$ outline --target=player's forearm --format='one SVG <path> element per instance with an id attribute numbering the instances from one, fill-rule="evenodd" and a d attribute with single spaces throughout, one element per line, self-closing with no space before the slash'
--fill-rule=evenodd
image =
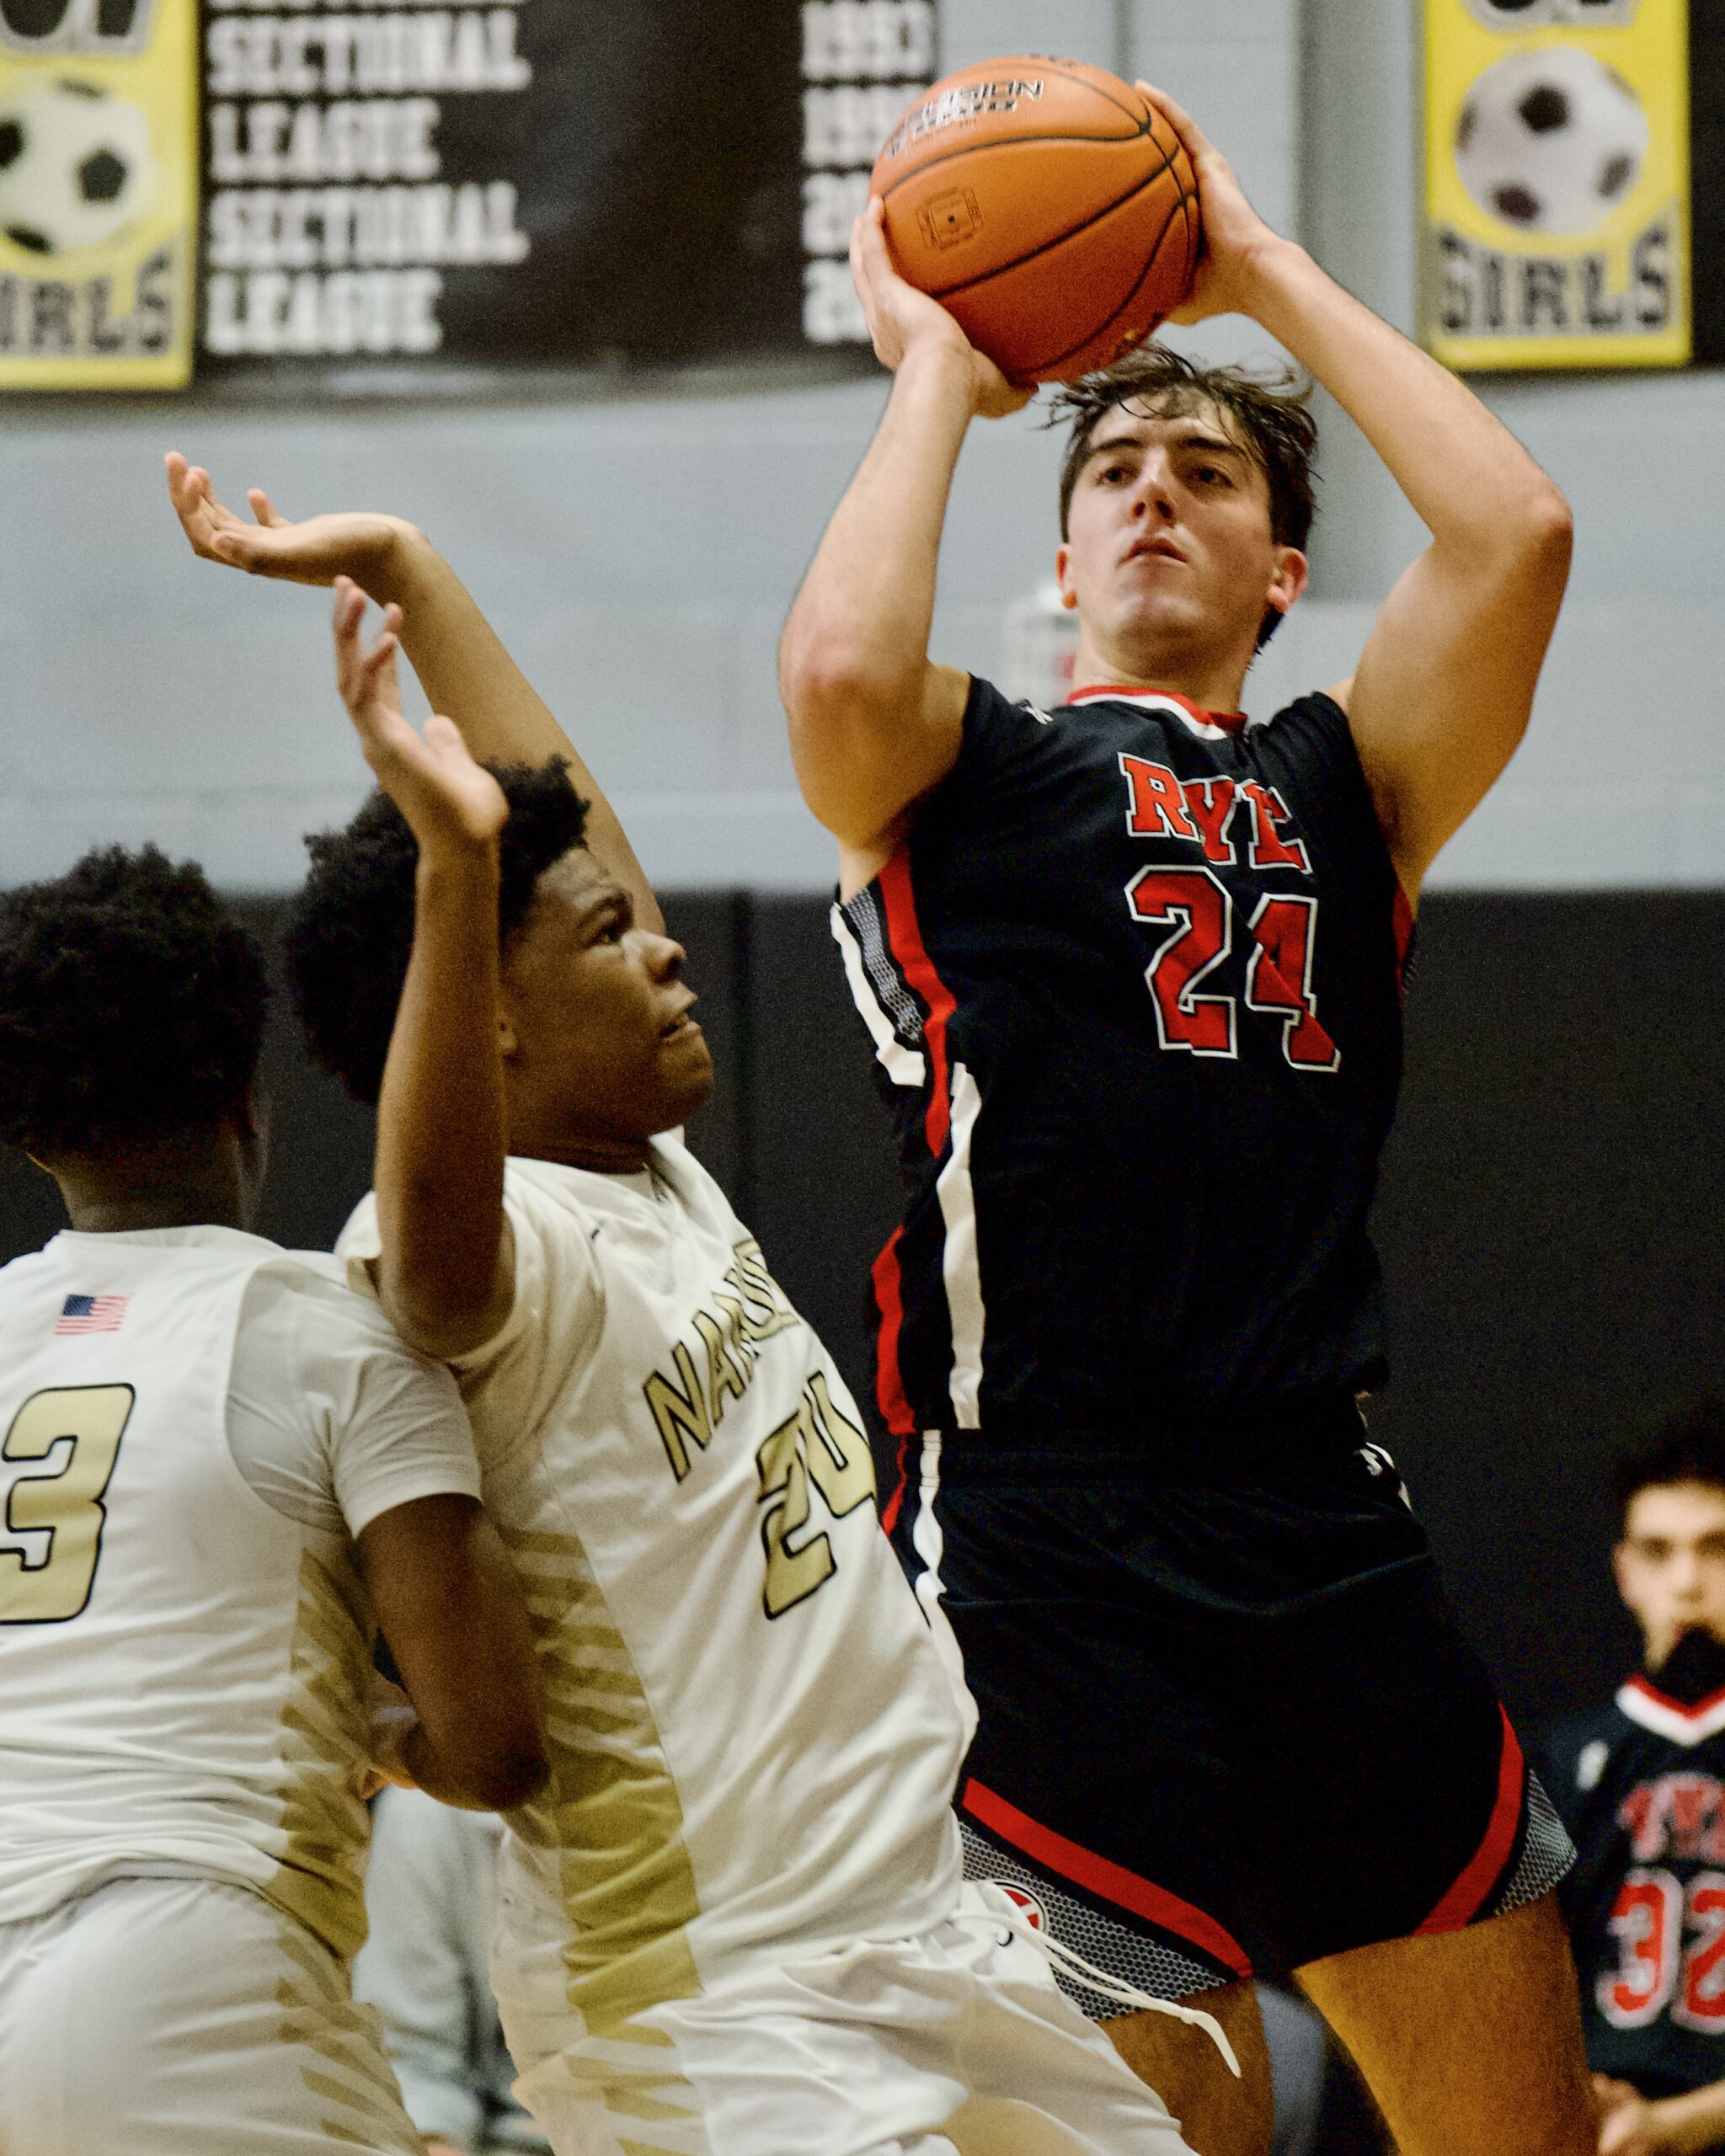
<path id="1" fill-rule="evenodd" d="M 780 649 L 780 677 L 799 775 L 806 781 L 834 753 L 835 736 L 849 725 L 891 723 L 921 709 L 941 539 L 953 472 L 974 408 L 974 391 L 965 363 L 937 349 L 907 355 L 897 375 L 880 428 L 830 522 L 788 620 Z"/>
<path id="2" fill-rule="evenodd" d="M 656 897 L 611 806 L 562 726 L 526 679 L 474 600 L 444 558 L 413 527 L 403 527 L 371 596 L 398 603 L 403 610 L 401 643 L 433 708 L 455 720 L 476 760 L 537 766 L 558 755 L 568 762 L 575 791 L 589 803 L 586 837 L 590 848 L 630 893 L 638 920 L 657 931 L 664 926 Z"/>
<path id="3" fill-rule="evenodd" d="M 1725 2083 L 1718 2083 L 1653 2103 L 1648 2108 L 1659 2136 L 1657 2146 L 1674 2156 L 1699 2156 L 1725 2146 Z"/>
<path id="4" fill-rule="evenodd" d="M 498 1022 L 498 862 L 494 846 L 442 863 L 421 861 L 417 880 L 414 946 L 387 1058 L 379 1107 L 376 1178 L 382 1243 L 378 1285 L 386 1308 L 404 1337 L 426 1353 L 446 1358 L 480 1344 L 502 1322 L 503 1178 L 507 1134 Z"/>
<path id="5" fill-rule="evenodd" d="M 1343 290 L 1299 247 L 1280 241 L 1258 258 L 1251 281 L 1251 312 L 1332 396 L 1358 424 L 1439 545 L 1479 563 L 1539 544 L 1568 520 L 1562 494 L 1513 436 L 1461 382 Z"/>

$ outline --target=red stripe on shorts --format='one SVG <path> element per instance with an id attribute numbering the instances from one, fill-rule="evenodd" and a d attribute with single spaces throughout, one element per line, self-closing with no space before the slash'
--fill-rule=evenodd
<path id="1" fill-rule="evenodd" d="M 906 981 L 926 1006 L 924 1038 L 928 1055 L 930 1093 L 925 1129 L 931 1154 L 939 1155 L 948 1135 L 950 1109 L 945 1027 L 955 1007 L 955 999 L 941 980 L 927 953 L 916 910 L 908 851 L 901 847 L 880 871 L 878 880 L 884 907 L 889 946 Z"/>
<path id="2" fill-rule="evenodd" d="M 1519 1823 L 1526 1774 L 1522 1752 L 1508 1716 L 1500 1705 L 1503 1737 L 1495 1806 L 1482 1841 L 1471 1860 L 1426 1919 L 1418 1928 L 1416 1936 L 1463 1929 L 1477 1916 L 1486 1897 L 1509 1860 Z"/>
<path id="3" fill-rule="evenodd" d="M 1052 1870 L 1197 1946 L 1243 1979 L 1252 1975 L 1249 1956 L 1222 1926 L 1197 1908 L 1041 1824 L 972 1778 L 967 1780 L 960 1794 L 959 1805 L 997 1835 Z"/>
<path id="4" fill-rule="evenodd" d="M 876 1353 L 876 1394 L 878 1406 L 889 1432 L 905 1438 L 916 1432 L 916 1419 L 905 1389 L 900 1360 L 900 1342 L 903 1321 L 902 1282 L 899 1251 L 904 1228 L 896 1228 L 874 1262 L 872 1270 L 873 1291 L 879 1316 Z"/>

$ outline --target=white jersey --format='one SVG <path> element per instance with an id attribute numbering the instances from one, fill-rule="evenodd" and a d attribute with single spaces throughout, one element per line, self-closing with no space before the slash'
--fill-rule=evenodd
<path id="1" fill-rule="evenodd" d="M 515 1309 L 500 1335 L 456 1367 L 473 1423 L 487 1507 L 520 1567 L 539 1648 L 553 1779 L 542 1796 L 512 1815 L 500 1885 L 499 1993 L 574 2013 L 595 2032 L 665 1999 L 694 1997 L 721 1977 L 836 1942 L 921 1933 L 948 1916 L 961 1888 L 951 1796 L 972 1727 L 877 1518 L 872 1461 L 857 1409 L 819 1340 L 790 1306 L 716 1184 L 676 1139 L 658 1139 L 647 1173 L 611 1176 L 512 1158 L 505 1185 L 516 1255 Z M 378 1247 L 374 1201 L 367 1199 L 337 1246 L 360 1276 Z"/>
<path id="2" fill-rule="evenodd" d="M 368 1822 L 355 1785 L 369 1750 L 367 1694 L 372 1625 L 350 1538 L 393 1506 L 445 1492 L 477 1496 L 478 1478 L 466 1418 L 449 1373 L 406 1350 L 375 1309 L 346 1290 L 337 1266 L 227 1229 L 208 1227 L 129 1234 L 66 1234 L 0 1271 L 0 1924 L 29 1919 L 120 1876 L 190 1875 L 253 1888 L 305 1924 L 344 1961 L 364 1937 L 362 1874 Z"/>

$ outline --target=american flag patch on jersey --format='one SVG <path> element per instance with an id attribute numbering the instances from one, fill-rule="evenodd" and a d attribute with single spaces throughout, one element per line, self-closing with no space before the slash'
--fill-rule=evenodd
<path id="1" fill-rule="evenodd" d="M 120 1326 L 130 1299 L 125 1295 L 99 1295 L 70 1294 L 66 1297 L 55 1330 L 56 1335 L 68 1336 L 118 1330 Z"/>

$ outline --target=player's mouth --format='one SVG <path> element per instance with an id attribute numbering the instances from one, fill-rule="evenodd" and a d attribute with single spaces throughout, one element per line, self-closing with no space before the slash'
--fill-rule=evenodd
<path id="1" fill-rule="evenodd" d="M 675 1015 L 660 1028 L 660 1040 L 673 1041 L 700 1034 L 702 1028 L 690 1014 L 694 1003 L 697 999 L 692 992 L 687 992 L 686 1000 Z"/>
<path id="2" fill-rule="evenodd" d="M 1159 558 L 1184 563 L 1188 558 L 1184 552 L 1174 542 L 1164 536 L 1157 536 L 1136 541 L 1128 550 L 1125 558 L 1130 561 L 1140 558 Z"/>

